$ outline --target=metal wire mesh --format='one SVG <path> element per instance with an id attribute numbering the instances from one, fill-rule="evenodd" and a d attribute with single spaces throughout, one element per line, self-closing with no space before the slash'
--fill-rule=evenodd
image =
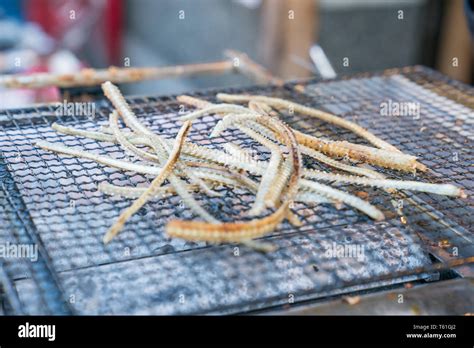
<path id="1" fill-rule="evenodd" d="M 234 313 L 262 308 L 276 304 L 293 302 L 426 277 L 424 273 L 412 273 L 417 268 L 430 263 L 426 250 L 443 260 L 474 255 L 470 229 L 473 221 L 473 202 L 427 194 L 402 193 L 395 198 L 380 190 L 369 190 L 346 185 L 342 188 L 352 192 L 365 191 L 371 201 L 386 212 L 388 220 L 377 224 L 351 208 L 337 209 L 330 205 L 309 206 L 295 203 L 294 210 L 305 223 L 298 229 L 286 223 L 265 239 L 278 246 L 277 252 L 265 254 L 233 245 L 214 246 L 166 238 L 163 232 L 164 224 L 171 218 L 193 219 L 193 214 L 174 196 L 151 202 L 132 218 L 124 230 L 111 244 L 104 246 L 101 241 L 105 231 L 131 201 L 103 195 L 96 190 L 100 181 L 120 185 L 146 185 L 152 178 L 130 172 L 119 172 L 88 160 L 62 156 L 35 148 L 34 142 L 41 139 L 119 158 L 133 160 L 116 145 L 58 134 L 51 129 L 52 122 L 92 130 L 106 124 L 111 105 L 97 101 L 98 111 L 93 119 L 76 116 L 57 116 L 53 106 L 0 112 L 0 172 L 2 180 L 0 243 L 36 243 L 41 247 L 38 261 L 4 259 L 1 278 L 13 312 L 42 313 L 119 314 Z M 438 94 L 437 74 L 417 68 L 322 83 L 307 82 L 303 92 L 294 90 L 294 83 L 281 87 L 259 87 L 227 91 L 278 96 L 327 110 L 355 121 L 406 152 L 419 156 L 431 171 L 416 178 L 426 182 L 450 182 L 464 187 L 469 195 L 473 190 L 472 109 L 468 108 L 470 90 L 445 80 L 441 85 L 451 86 L 450 95 L 459 94 L 455 101 Z M 173 97 L 141 97 L 128 99 L 138 117 L 157 133 L 173 138 L 180 127 L 177 117 L 180 106 Z M 221 187 L 224 198 L 195 195 L 209 212 L 224 221 L 242 219 L 253 201 L 253 195 L 246 191 Z M 216 149 L 231 140 L 266 160 L 270 153 L 237 131 L 228 131 L 220 138 L 210 141 L 208 135 L 216 120 L 215 116 L 206 116 L 193 124 L 190 140 Z M 284 120 L 293 127 L 315 135 L 364 143 L 351 133 L 300 115 L 283 115 Z M 380 116 L 380 104 L 389 99 L 398 102 L 420 102 L 420 118 Z M 328 251 L 344 245 L 363 246 L 363 257 L 332 257 Z M 409 222 L 403 224 L 392 205 L 394 199 L 403 201 L 403 216 Z M 388 176 L 412 179 L 411 175 L 384 171 Z M 214 91 L 207 91 L 196 95 L 213 101 Z M 387 282 L 387 275 L 406 271 L 406 276 L 395 276 Z M 321 164 L 305 159 L 308 165 L 324 168 Z"/>

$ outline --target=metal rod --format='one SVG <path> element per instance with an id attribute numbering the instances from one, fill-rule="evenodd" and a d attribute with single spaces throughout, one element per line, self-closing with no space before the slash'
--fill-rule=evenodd
<path id="1" fill-rule="evenodd" d="M 239 72 L 253 80 L 258 83 L 267 84 L 273 84 L 281 87 L 284 83 L 284 81 L 274 76 L 265 68 L 248 57 L 248 55 L 242 52 L 235 50 L 228 49 L 223 54 L 232 61 L 235 69 Z"/>
<path id="2" fill-rule="evenodd" d="M 77 73 L 61 74 L 39 73 L 24 75 L 0 76 L 0 86 L 7 88 L 40 88 L 54 86 L 63 88 L 100 85 L 102 83 L 108 81 L 115 83 L 125 83 L 136 82 L 145 80 L 160 79 L 182 76 L 206 74 L 219 74 L 233 71 L 234 67 L 231 61 L 226 60 L 216 62 L 165 67 L 120 68 L 116 67 L 111 67 L 107 69 L 84 69 Z"/>
<path id="3" fill-rule="evenodd" d="M 241 52 L 233 50 L 227 50 L 224 55 L 229 59 L 214 62 L 163 67 L 141 67 L 137 68 L 123 67 L 111 67 L 107 69 L 92 69 L 88 68 L 74 73 L 59 74 L 43 73 L 6 75 L 0 76 L 0 87 L 9 88 L 29 88 L 33 89 L 54 86 L 62 88 L 94 86 L 109 81 L 113 83 L 128 83 L 146 80 L 161 79 L 194 75 L 217 74 L 221 74 L 235 72 L 241 73 L 259 83 L 271 83 L 279 85 L 283 84 L 283 81 L 274 77 L 264 68 L 252 60 L 245 54 Z"/>

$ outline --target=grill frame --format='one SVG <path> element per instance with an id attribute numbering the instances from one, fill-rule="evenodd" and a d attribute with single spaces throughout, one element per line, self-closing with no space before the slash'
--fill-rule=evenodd
<path id="1" fill-rule="evenodd" d="M 32 218 L 31 202 L 24 194 L 24 188 L 19 188 L 14 174 L 18 169 L 12 169 L 11 152 L 2 150 L 0 162 L 0 177 L 4 180 L 0 197 L 6 208 L 1 212 L 13 225 L 0 229 L 11 241 L 38 245 L 40 255 L 39 262 L 28 262 L 23 260 L 15 265 L 1 265 L 0 279 L 12 313 L 67 314 L 103 314 L 107 313 L 138 314 L 142 308 L 130 306 L 130 312 L 122 311 L 128 307 L 108 308 L 110 312 L 94 312 L 93 308 L 88 312 L 82 309 L 91 304 L 72 300 L 67 288 L 81 289 L 81 283 L 70 280 L 81 272 L 86 274 L 83 279 L 96 284 L 107 279 L 98 280 L 92 275 L 87 275 L 87 270 L 107 264 L 110 269 L 121 263 L 134 262 L 145 268 L 164 255 L 175 255 L 174 259 L 169 256 L 170 264 L 180 267 L 178 263 L 183 262 L 193 269 L 194 265 L 192 256 L 186 262 L 188 253 L 215 253 L 209 260 L 214 261 L 219 259 L 216 255 L 231 257 L 235 247 L 230 245 L 218 246 L 193 245 L 161 254 L 150 252 L 137 256 L 98 263 L 75 265 L 77 270 L 59 267 L 56 256 L 51 253 L 51 246 L 44 240 L 45 236 L 44 231 L 38 231 L 38 216 Z M 411 199 L 421 201 L 426 212 L 420 212 L 410 206 L 406 208 L 405 215 L 410 218 L 410 227 L 404 226 L 395 217 L 390 222 L 390 227 L 398 228 L 402 233 L 386 240 L 390 241 L 388 250 L 409 250 L 399 239 L 404 239 L 415 242 L 417 248 L 408 252 L 408 257 L 413 257 L 412 262 L 405 262 L 406 269 L 388 268 L 380 268 L 367 278 L 335 281 L 327 288 L 320 286 L 315 292 L 315 283 L 307 290 L 300 288 L 293 294 L 297 302 L 316 297 L 320 298 L 363 289 L 375 289 L 388 285 L 419 279 L 429 279 L 434 277 L 429 270 L 430 263 L 426 255 L 427 251 L 441 261 L 448 261 L 454 257 L 433 242 L 444 238 L 454 245 L 461 246 L 458 257 L 466 257 L 474 255 L 472 242 L 465 242 L 466 237 L 470 239 L 470 231 L 466 228 L 461 215 L 466 214 L 462 209 L 460 202 L 450 198 L 442 198 L 424 194 L 407 194 Z M 357 114 L 367 110 L 374 112 L 374 108 L 381 99 L 359 100 L 347 91 L 348 96 L 332 98 L 331 91 L 326 90 L 327 96 L 318 93 L 319 86 L 323 89 L 331 83 L 340 84 L 344 81 L 361 81 L 366 78 L 387 77 L 400 75 L 422 87 L 424 91 L 434 92 L 447 98 L 465 106 L 472 108 L 472 98 L 474 94 L 472 88 L 453 81 L 431 70 L 420 67 L 389 70 L 378 74 L 360 74 L 334 81 L 324 82 L 315 80 L 286 83 L 283 87 L 261 86 L 239 89 L 234 88 L 218 91 L 229 93 L 263 93 L 286 97 L 297 94 L 299 102 L 314 104 L 353 120 Z M 202 307 L 191 306 L 186 310 L 182 310 L 175 304 L 174 310 L 169 311 L 161 304 L 152 310 L 151 314 L 208 313 L 236 313 L 261 309 L 288 301 L 289 291 L 285 292 L 280 289 L 272 293 L 266 285 L 259 284 L 258 273 L 250 284 L 259 290 L 255 294 L 261 294 L 269 291 L 265 298 L 249 299 L 240 293 L 241 298 L 247 300 L 233 303 L 224 300 L 218 306 Z M 275 256 L 263 256 L 244 249 L 244 256 L 239 257 L 253 258 L 269 267 L 281 257 L 287 261 L 294 260 L 298 253 L 285 254 L 285 250 L 297 250 L 307 243 L 318 245 L 319 237 L 310 231 L 313 225 L 299 231 L 286 233 L 284 228 L 277 234 L 264 238 L 270 241 L 283 244 L 282 253 Z M 0 125 L 3 131 L 9 131 L 4 122 L 9 122 L 19 130 L 24 130 L 38 120 L 47 125 L 57 116 L 51 115 L 51 105 L 24 109 L 0 111 Z M 172 95 L 163 97 L 141 97 L 127 98 L 133 105 L 139 116 L 150 115 L 146 104 L 153 103 L 152 114 L 168 109 L 162 105 L 174 104 Z M 345 226 L 352 222 L 356 226 L 375 225 L 359 214 L 347 209 L 334 215 L 334 211 L 328 208 L 322 212 L 337 221 L 337 214 L 343 214 L 347 220 Z M 370 234 L 363 231 L 343 232 L 363 244 L 363 233 L 370 235 L 368 241 L 375 241 L 374 249 L 385 240 L 376 240 L 379 231 Z M 328 221 L 321 229 L 327 232 L 333 231 L 332 239 L 341 243 L 340 237 L 344 228 Z M 89 120 L 83 117 L 72 116 L 59 121 L 64 124 L 83 124 Z M 33 310 L 26 303 L 25 296 L 36 296 L 44 303 Z M 101 117 L 105 118 L 109 105 L 100 99 L 97 104 Z M 461 276 L 472 275 L 472 266 L 466 265 L 455 270 Z M 208 100 L 217 90 L 208 90 L 191 94 Z M 133 242 L 144 245 L 150 242 L 147 234 Z M 432 217 L 427 219 L 426 211 L 434 215 L 441 215 L 444 222 L 437 221 Z M 304 93 L 294 92 L 294 86 L 302 84 L 306 86 Z M 202 280 L 196 279 L 198 285 L 206 289 L 205 281 L 211 281 L 213 277 Z M 239 284 L 239 277 L 234 274 L 229 277 L 235 284 Z M 472 200 L 468 200 L 467 212 L 474 210 Z M 126 290 L 111 288 L 124 296 L 128 294 Z M 437 181 L 444 178 L 437 176 L 431 177 L 426 181 Z M 292 268 L 291 264 L 279 267 L 278 272 L 284 272 L 285 267 Z M 186 285 L 192 287 L 183 280 L 176 282 L 186 289 Z M 408 176 L 391 172 L 391 176 L 408 178 Z M 313 250 L 304 254 L 311 261 L 311 254 L 318 252 Z M 285 121 L 291 124 L 296 121 L 292 118 L 284 117 Z M 472 183 L 467 184 L 468 193 L 472 193 Z M 304 130 L 304 124 L 310 120 L 304 119 L 300 128 Z M 454 203 L 454 207 L 442 208 L 449 203 Z M 419 222 L 425 222 L 424 228 L 417 227 Z M 84 291 L 76 291 L 83 297 L 87 297 Z M 284 277 L 275 280 L 285 279 L 290 283 L 294 280 Z M 347 112 L 339 108 L 350 105 Z M 203 301 L 203 294 L 194 301 Z M 121 209 L 129 204 L 129 200 L 124 204 L 120 205 Z M 166 116 L 154 115 L 156 120 Z M 350 137 L 347 133 L 336 131 L 340 134 Z M 106 301 L 106 297 L 99 296 L 99 300 Z M 211 117 L 206 122 L 211 123 L 215 121 Z M 43 129 L 42 134 L 53 133 Z M 449 183 L 453 177 L 443 179 Z M 172 126 L 173 134 L 178 126 Z M 53 153 L 49 158 L 59 157 Z M 193 293 L 184 295 L 193 298 Z M 388 255 L 388 259 L 393 259 L 394 255 Z M 231 295 L 233 290 L 225 288 Z M 472 156 L 472 149 L 466 156 Z M 461 209 L 462 213 L 452 213 Z M 17 279 L 23 271 L 25 275 Z M 233 264 L 230 262 L 221 269 Z M 160 277 L 154 282 L 163 281 Z M 307 277 L 313 281 L 318 278 Z M 326 127 L 330 133 L 332 127 Z M 91 144 L 91 140 L 82 144 Z M 446 224 L 452 228 L 446 230 Z M 312 120 L 310 127 L 315 127 Z M 203 133 L 209 128 L 202 128 Z M 176 112 L 177 103 L 173 105 Z M 383 226 L 382 232 L 388 230 Z M 294 270 L 302 270 L 295 266 Z M 338 266 L 348 266 L 343 263 Z M 174 297 L 168 294 L 170 300 Z M 420 178 L 427 180 L 426 176 Z"/>

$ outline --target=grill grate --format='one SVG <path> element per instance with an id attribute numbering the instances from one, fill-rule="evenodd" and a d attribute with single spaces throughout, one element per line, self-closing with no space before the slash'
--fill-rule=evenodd
<path id="1" fill-rule="evenodd" d="M 85 129 L 95 129 L 106 122 L 111 105 L 98 100 L 95 119 L 76 116 L 56 116 L 53 105 L 25 109 L 0 111 L 0 175 L 2 182 L 0 193 L 2 224 L 0 228 L 0 243 L 33 243 L 39 246 L 40 256 L 36 263 L 25 259 L 4 259 L 0 276 L 12 313 L 43 314 L 51 313 L 110 314 L 234 313 L 369 288 L 429 277 L 418 268 L 431 264 L 427 252 L 442 260 L 474 255 L 470 228 L 473 224 L 474 201 L 402 192 L 403 212 L 409 224 L 403 224 L 392 206 L 391 198 L 385 192 L 344 185 L 348 191 L 367 191 L 372 202 L 387 212 L 387 221 L 376 223 L 350 208 L 336 209 L 330 205 L 310 206 L 296 203 L 294 209 L 305 224 L 299 229 L 286 223 L 265 239 L 279 247 L 275 253 L 263 254 L 233 245 L 214 246 L 166 238 L 163 233 L 164 224 L 172 217 L 191 219 L 194 215 L 174 197 L 150 203 L 134 216 L 117 238 L 107 246 L 102 245 L 103 234 L 119 214 L 131 201 L 103 195 L 97 191 L 97 184 L 106 181 L 118 185 L 145 185 L 151 181 L 150 177 L 110 169 L 88 160 L 61 156 L 35 148 L 34 142 L 41 139 L 116 157 L 130 159 L 117 145 L 57 134 L 50 126 L 53 122 Z M 474 174 L 472 90 L 424 68 L 417 67 L 326 82 L 306 82 L 304 92 L 296 92 L 292 83 L 279 87 L 257 87 L 225 91 L 270 95 L 285 98 L 324 109 L 356 122 L 405 151 L 418 156 L 432 171 L 417 178 L 423 181 L 456 183 L 472 196 Z M 173 138 L 180 126 L 176 116 L 180 108 L 174 97 L 137 97 L 128 99 L 137 115 L 155 131 Z M 197 196 L 208 211 L 225 221 L 243 217 L 253 200 L 253 195 L 244 191 L 223 189 L 225 199 Z M 226 141 L 237 142 L 266 160 L 270 154 L 237 131 L 229 131 L 211 143 L 207 136 L 218 118 L 207 116 L 194 124 L 189 137 L 195 142 L 217 148 Z M 290 126 L 316 135 L 364 143 L 351 133 L 306 117 L 282 115 Z M 394 102 L 420 102 L 420 119 L 380 116 L 380 104 L 390 99 Z M 331 258 L 327 251 L 345 245 L 363 247 L 363 258 Z M 212 101 L 215 90 L 194 94 Z M 392 177 L 412 179 L 412 175 L 387 172 Z M 461 275 L 473 274 L 468 266 L 458 269 Z M 306 159 L 308 166 L 325 167 Z"/>

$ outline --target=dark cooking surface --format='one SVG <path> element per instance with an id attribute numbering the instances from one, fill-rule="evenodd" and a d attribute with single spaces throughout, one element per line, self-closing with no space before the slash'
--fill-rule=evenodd
<path id="1" fill-rule="evenodd" d="M 36 314 L 56 313 L 107 314 L 233 313 L 265 308 L 269 306 L 381 286 L 431 276 L 418 268 L 431 264 L 428 252 L 443 260 L 474 255 L 472 233 L 474 207 L 472 199 L 460 199 L 404 192 L 403 213 L 408 223 L 402 223 L 386 192 L 348 186 L 343 189 L 368 192 L 371 201 L 387 213 L 387 221 L 377 223 L 348 207 L 339 210 L 327 204 L 314 207 L 296 203 L 294 210 L 304 222 L 304 227 L 297 228 L 285 223 L 265 240 L 280 247 L 275 253 L 262 254 L 242 246 L 230 245 L 213 246 L 166 238 L 162 230 L 170 217 L 193 218 L 189 210 L 181 206 L 178 196 L 150 203 L 131 219 L 122 233 L 108 246 L 102 245 L 102 236 L 118 215 L 131 201 L 97 193 L 97 184 L 106 181 L 119 185 L 142 185 L 150 181 L 149 177 L 110 169 L 91 161 L 54 154 L 35 148 L 33 142 L 42 139 L 120 158 L 129 158 L 117 145 L 57 134 L 50 126 L 53 122 L 93 130 L 106 123 L 110 105 L 100 100 L 94 120 L 83 117 L 57 117 L 52 106 L 0 111 L 0 176 L 2 183 L 0 194 L 0 243 L 39 243 L 41 255 L 38 262 L 4 259 L 0 265 L 0 278 L 12 311 Z M 259 87 L 225 91 L 279 96 L 323 109 L 357 122 L 404 151 L 418 156 L 432 171 L 416 178 L 428 182 L 450 182 L 463 187 L 471 196 L 474 188 L 473 90 L 449 80 L 429 70 L 417 67 L 326 82 L 308 82 L 303 93 L 294 91 L 294 83 L 281 87 Z M 138 97 L 128 99 L 137 115 L 153 129 L 167 137 L 174 137 L 181 125 L 177 121 L 179 105 L 173 97 Z M 197 196 L 208 210 L 223 220 L 241 218 L 252 202 L 253 195 L 245 191 L 223 189 L 225 199 Z M 217 118 L 207 116 L 194 123 L 190 138 L 195 142 L 218 148 L 225 141 L 232 140 L 258 152 L 262 158 L 268 158 L 269 153 L 235 130 L 211 142 L 207 137 Z M 364 143 L 351 133 L 306 117 L 284 115 L 285 121 L 295 128 L 326 137 Z M 396 102 L 420 102 L 420 118 L 380 116 L 380 104 L 389 100 Z M 364 247 L 364 258 L 329 258 L 326 251 L 334 245 L 358 245 Z M 212 101 L 215 90 L 196 94 Z M 412 175 L 391 172 L 390 176 L 412 179 Z M 471 274 L 468 266 L 459 273 Z"/>

